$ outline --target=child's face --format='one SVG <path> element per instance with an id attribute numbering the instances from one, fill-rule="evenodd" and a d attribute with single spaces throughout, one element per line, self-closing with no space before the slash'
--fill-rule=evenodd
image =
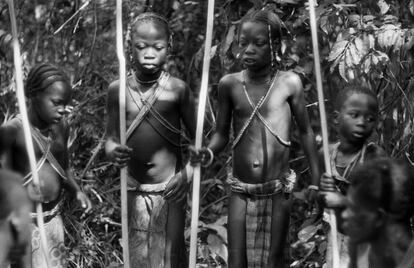
<path id="1" fill-rule="evenodd" d="M 148 74 L 155 73 L 161 68 L 164 63 L 165 63 L 168 49 L 168 38 L 166 30 L 155 23 L 150 21 L 146 22 L 139 22 L 133 26 L 132 29 L 131 45 L 132 55 L 137 68 L 141 71 Z"/>
<path id="2" fill-rule="evenodd" d="M 243 63 L 246 68 L 254 70 L 269 66 L 271 63 L 271 51 L 269 41 L 269 30 L 267 25 L 263 23 L 259 22 L 252 22 L 248 21 L 243 23 L 240 30 L 239 41 L 239 47 L 241 50 L 241 59 Z"/>
<path id="3" fill-rule="evenodd" d="M 340 137 L 352 143 L 358 143 L 365 142 L 372 133 L 376 125 L 378 113 L 377 108 L 377 101 L 373 97 L 366 94 L 358 93 L 353 93 L 345 100 L 339 113 L 338 118 L 338 129 Z"/>
<path id="4" fill-rule="evenodd" d="M 38 93 L 33 99 L 34 108 L 38 118 L 47 125 L 50 125 L 59 123 L 63 117 L 65 113 L 65 108 L 69 103 L 71 99 L 71 90 L 70 85 L 64 82 L 60 81 L 56 81 L 50 85 L 43 91 Z"/>
<path id="5" fill-rule="evenodd" d="M 380 224 L 378 214 L 378 210 L 362 201 L 358 196 L 365 193 L 358 192 L 351 186 L 349 189 L 347 196 L 347 204 L 346 209 L 342 213 L 342 228 L 346 234 L 350 236 L 352 240 L 358 243 L 363 242 L 367 242 L 376 236 L 377 231 Z"/>

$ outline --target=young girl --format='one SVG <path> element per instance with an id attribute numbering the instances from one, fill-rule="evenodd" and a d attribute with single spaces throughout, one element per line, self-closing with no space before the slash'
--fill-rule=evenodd
<path id="1" fill-rule="evenodd" d="M 414 267 L 407 262 L 402 263 L 403 259 L 412 259 L 412 250 L 408 250 L 413 237 L 410 220 L 414 212 L 414 171 L 412 166 L 405 162 L 386 158 L 380 158 L 368 162 L 357 169 L 350 175 L 350 185 L 347 196 L 346 209 L 342 214 L 343 220 L 342 226 L 345 231 L 355 243 L 367 243 L 368 247 L 366 263 L 357 263 L 357 268 L 395 268 L 399 264 L 403 267 Z"/>
<path id="2" fill-rule="evenodd" d="M 231 123 L 235 134 L 232 147 L 233 151 L 233 174 L 229 180 L 231 190 L 228 212 L 229 267 L 239 268 L 248 267 L 284 267 L 284 251 L 289 225 L 289 204 L 284 194 L 292 191 L 295 174 L 289 167 L 290 135 L 292 114 L 296 121 L 305 153 L 309 161 L 313 176 L 313 191 L 319 183 L 319 172 L 313 132 L 311 128 L 306 108 L 302 84 L 298 75 L 289 71 L 278 71 L 274 69 L 275 65 L 277 42 L 280 38 L 280 21 L 274 13 L 264 10 L 248 13 L 240 24 L 239 37 L 240 57 L 245 68 L 242 72 L 225 75 L 219 83 L 219 106 L 216 130 L 207 148 L 203 148 L 198 152 L 193 151 L 192 162 L 200 160 L 204 164 L 212 161 L 212 156 L 223 150 L 229 140 Z"/>
<path id="3" fill-rule="evenodd" d="M 153 13 L 142 13 L 131 24 L 129 34 L 129 52 L 133 70 L 127 80 L 126 107 L 127 139 L 126 146 L 120 146 L 119 141 L 119 82 L 115 81 L 109 87 L 107 109 L 108 114 L 106 152 L 109 158 L 118 165 L 127 166 L 129 177 L 128 207 L 129 245 L 131 267 L 185 267 L 185 252 L 184 239 L 185 203 L 187 192 L 187 174 L 182 169 L 180 141 L 183 122 L 192 137 L 195 130 L 195 114 L 194 101 L 190 90 L 184 82 L 163 70 L 169 48 L 171 35 L 169 25 L 165 18 Z"/>
<path id="4" fill-rule="evenodd" d="M 91 208 L 90 201 L 81 190 L 73 178 L 69 167 L 67 145 L 69 129 L 63 118 L 66 112 L 66 107 L 71 99 L 71 87 L 67 76 L 53 65 L 45 63 L 35 66 L 29 73 L 25 87 L 25 94 L 28 99 L 28 113 L 34 145 L 40 182 L 40 193 L 34 190 L 29 162 L 24 137 L 21 118 L 19 115 L 7 122 L 4 128 L 11 133 L 9 145 L 3 153 L 3 167 L 13 170 L 24 176 L 23 185 L 27 188 L 29 195 L 33 202 L 32 219 L 36 219 L 35 208 L 35 202 L 42 202 L 47 240 L 49 248 L 45 250 L 49 255 L 50 264 L 54 267 L 66 267 L 64 240 L 64 230 L 60 212 L 63 197 L 64 189 L 69 190 L 87 211 Z M 32 267 L 37 268 L 47 267 L 41 246 L 39 231 L 37 226 L 33 222 L 31 250 L 31 259 Z M 26 264 L 30 263 L 30 254 L 27 255 Z"/>
<path id="5" fill-rule="evenodd" d="M 366 160 L 385 155 L 384 151 L 378 146 L 373 143 L 368 143 L 368 139 L 371 135 L 377 124 L 378 112 L 378 103 L 375 94 L 367 88 L 355 84 L 347 86 L 341 90 L 337 97 L 336 104 L 336 109 L 334 113 L 334 122 L 337 128 L 339 137 L 339 141 L 330 145 L 330 160 L 332 172 L 332 177 L 323 176 L 321 180 L 321 189 L 328 192 L 324 193 L 327 207 L 335 209 L 338 218 L 340 221 L 340 214 L 344 207 L 344 202 L 346 193 L 349 183 L 348 176 L 357 165 L 362 163 Z M 350 260 L 349 255 L 351 254 L 349 244 L 349 239 L 339 229 L 338 238 L 338 242 L 340 257 L 340 267 L 348 268 Z M 329 268 L 332 264 L 332 241 L 328 239 L 327 264 Z M 341 225 L 339 220 L 338 226 Z"/>

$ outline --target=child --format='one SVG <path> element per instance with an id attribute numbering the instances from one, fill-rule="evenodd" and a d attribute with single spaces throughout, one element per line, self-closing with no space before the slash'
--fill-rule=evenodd
<path id="1" fill-rule="evenodd" d="M 133 69 L 132 73 L 127 79 L 126 107 L 127 133 L 127 145 L 122 147 L 119 143 L 119 111 L 118 96 L 119 82 L 115 81 L 109 86 L 107 110 L 108 114 L 106 152 L 109 158 L 120 166 L 127 166 L 129 177 L 128 208 L 129 244 L 131 267 L 185 267 L 180 261 L 185 257 L 184 235 L 185 205 L 187 190 L 187 174 L 182 167 L 180 142 L 181 132 L 181 119 L 192 137 L 195 129 L 195 116 L 194 101 L 190 90 L 182 80 L 171 76 L 163 70 L 170 44 L 171 31 L 165 18 L 153 13 L 143 13 L 132 22 L 129 35 L 130 40 L 129 51 Z"/>
<path id="2" fill-rule="evenodd" d="M 305 153 L 310 163 L 313 177 L 312 189 L 317 190 L 319 172 L 313 132 L 310 125 L 305 103 L 303 88 L 299 76 L 289 71 L 280 71 L 274 72 L 272 68 L 275 62 L 276 42 L 280 37 L 280 21 L 274 13 L 264 10 L 259 10 L 246 15 L 240 24 L 238 40 L 241 51 L 240 56 L 246 70 L 224 76 L 219 83 L 219 106 L 216 129 L 207 148 L 192 152 L 192 162 L 199 161 L 204 165 L 212 161 L 212 156 L 223 150 L 229 140 L 230 128 L 232 124 L 235 135 L 232 147 L 233 151 L 233 173 L 230 179 L 231 192 L 228 209 L 229 213 L 228 217 L 229 267 L 284 267 L 284 247 L 287 237 L 289 222 L 289 205 L 282 192 L 291 192 L 295 174 L 289 168 L 290 133 L 292 114 L 296 119 Z"/>
<path id="3" fill-rule="evenodd" d="M 324 175 L 321 180 L 321 190 L 328 191 L 324 195 L 328 208 L 334 208 L 337 215 L 337 219 L 340 219 L 339 215 L 344 206 L 344 199 L 349 182 L 348 177 L 351 172 L 357 164 L 361 164 L 367 159 L 371 159 L 379 156 L 384 155 L 384 151 L 379 147 L 373 143 L 367 142 L 377 124 L 378 112 L 378 103 L 375 94 L 367 88 L 355 84 L 346 86 L 338 95 L 335 105 L 334 120 L 339 136 L 339 141 L 330 145 L 330 160 L 332 172 L 332 178 L 328 177 Z M 340 254 L 340 267 L 348 268 L 349 262 L 349 242 L 346 236 L 339 232 L 338 235 L 338 243 Z M 332 264 L 332 242 L 328 236 L 327 264 L 329 268 Z M 337 225 L 340 226 L 340 221 Z"/>
<path id="4" fill-rule="evenodd" d="M 45 63 L 35 66 L 29 73 L 25 87 L 25 94 L 28 99 L 28 113 L 34 145 L 40 182 L 40 193 L 34 189 L 24 136 L 21 118 L 20 115 L 8 122 L 4 127 L 11 135 L 12 139 L 3 153 L 3 167 L 13 170 L 24 176 L 23 185 L 27 187 L 28 193 L 33 202 L 32 212 L 35 212 L 35 202 L 42 202 L 48 247 L 49 259 L 53 267 L 66 267 L 63 223 L 59 214 L 63 198 L 63 188 L 71 191 L 81 203 L 82 207 L 88 211 L 91 205 L 89 200 L 79 187 L 73 178 L 69 167 L 67 145 L 69 129 L 66 123 L 62 120 L 67 106 L 71 99 L 71 87 L 66 75 L 53 65 Z M 47 267 L 41 246 L 38 227 L 33 223 L 32 229 L 31 258 L 29 254 L 25 263 L 32 263 L 32 267 L 39 268 Z M 36 213 L 31 213 L 32 218 L 36 219 Z"/>
<path id="5" fill-rule="evenodd" d="M 30 218 L 29 213 L 31 209 L 31 201 L 30 201 L 26 191 L 21 184 L 22 177 L 15 173 L 0 168 L 0 253 L 0 268 L 8 268 L 8 263 L 20 262 L 22 258 L 25 254 L 30 240 Z"/>
<path id="6" fill-rule="evenodd" d="M 346 210 L 342 213 L 343 221 L 342 227 L 355 243 L 368 243 L 369 247 L 367 257 L 368 262 L 360 263 L 353 267 L 366 268 L 393 268 L 397 266 L 407 253 L 407 250 L 413 237 L 410 225 L 410 219 L 414 212 L 414 169 L 406 163 L 388 158 L 380 158 L 369 162 L 359 168 L 351 175 L 350 180 L 351 183 L 347 195 Z"/>

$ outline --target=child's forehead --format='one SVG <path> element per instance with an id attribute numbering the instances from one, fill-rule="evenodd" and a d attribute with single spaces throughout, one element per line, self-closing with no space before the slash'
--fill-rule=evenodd
<path id="1" fill-rule="evenodd" d="M 47 80 L 43 82 L 45 87 L 44 93 L 50 95 L 55 95 L 59 94 L 64 95 L 69 95 L 73 92 L 72 91 L 70 84 L 68 82 L 60 80 L 53 81 L 47 81 Z"/>
<path id="2" fill-rule="evenodd" d="M 165 36 L 165 38 L 168 38 L 168 30 L 166 26 L 162 25 L 162 23 L 154 20 L 145 19 L 147 20 L 139 20 L 134 23 L 131 27 L 131 30 L 134 36 L 139 35 L 155 34 L 156 35 Z"/>
<path id="3" fill-rule="evenodd" d="M 358 107 L 364 107 L 370 109 L 377 109 L 378 104 L 377 99 L 373 96 L 365 93 L 357 92 L 353 92 L 346 95 L 341 108 Z"/>
<path id="4" fill-rule="evenodd" d="M 257 21 L 252 21 L 248 20 L 248 21 L 243 22 L 240 27 L 240 32 L 241 34 L 248 31 L 251 32 L 253 32 L 257 34 L 263 34 L 268 35 L 269 27 L 269 25 L 263 22 Z"/>

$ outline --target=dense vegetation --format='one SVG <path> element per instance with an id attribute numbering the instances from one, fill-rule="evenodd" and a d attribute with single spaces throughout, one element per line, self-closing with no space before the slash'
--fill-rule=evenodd
<path id="1" fill-rule="evenodd" d="M 94 202 L 93 213 L 82 215 L 81 209 L 67 200 L 64 214 L 71 267 L 117 267 L 121 263 L 119 182 L 117 170 L 105 160 L 102 150 L 104 134 L 105 96 L 108 84 L 118 76 L 118 65 L 115 50 L 115 1 L 103 0 L 33 0 L 15 1 L 16 6 L 25 73 L 37 62 L 50 61 L 64 68 L 71 78 L 74 90 L 74 110 L 68 118 L 72 128 L 69 144 L 72 164 L 79 182 Z M 345 83 L 354 81 L 367 84 L 378 94 L 381 106 L 381 122 L 373 138 L 392 156 L 413 159 L 413 100 L 414 96 L 413 51 L 414 0 L 319 0 L 316 10 L 318 19 L 320 48 L 327 105 L 330 111 L 333 98 Z M 208 120 L 206 132 L 207 137 L 214 125 L 216 86 L 219 78 L 225 74 L 239 69 L 240 65 L 235 58 L 237 47 L 235 40 L 237 25 L 248 10 L 265 7 L 277 13 L 285 23 L 279 53 L 279 69 L 294 69 L 302 77 L 314 130 L 319 138 L 319 121 L 314 77 L 308 11 L 304 0 L 217 0 L 210 82 L 210 108 L 206 115 Z M 130 17 L 150 9 L 168 16 L 174 33 L 174 46 L 166 66 L 173 74 L 187 81 L 197 97 L 200 80 L 207 1 L 161 0 L 124 0 L 124 30 Z M 226 264 L 226 201 L 227 193 L 224 183 L 231 155 L 227 151 L 218 158 L 211 169 L 204 171 L 202 183 L 198 256 L 201 267 L 213 267 Z M 321 267 L 324 260 L 326 225 L 304 199 L 303 189 L 309 178 L 305 161 L 294 129 L 291 166 L 301 175 L 292 210 L 289 249 L 291 267 Z M 16 111 L 14 91 L 9 15 L 6 3 L 0 3 L 0 122 L 10 119 Z M 331 129 L 330 138 L 335 140 L 335 131 Z M 186 230 L 187 242 L 190 231 Z"/>

